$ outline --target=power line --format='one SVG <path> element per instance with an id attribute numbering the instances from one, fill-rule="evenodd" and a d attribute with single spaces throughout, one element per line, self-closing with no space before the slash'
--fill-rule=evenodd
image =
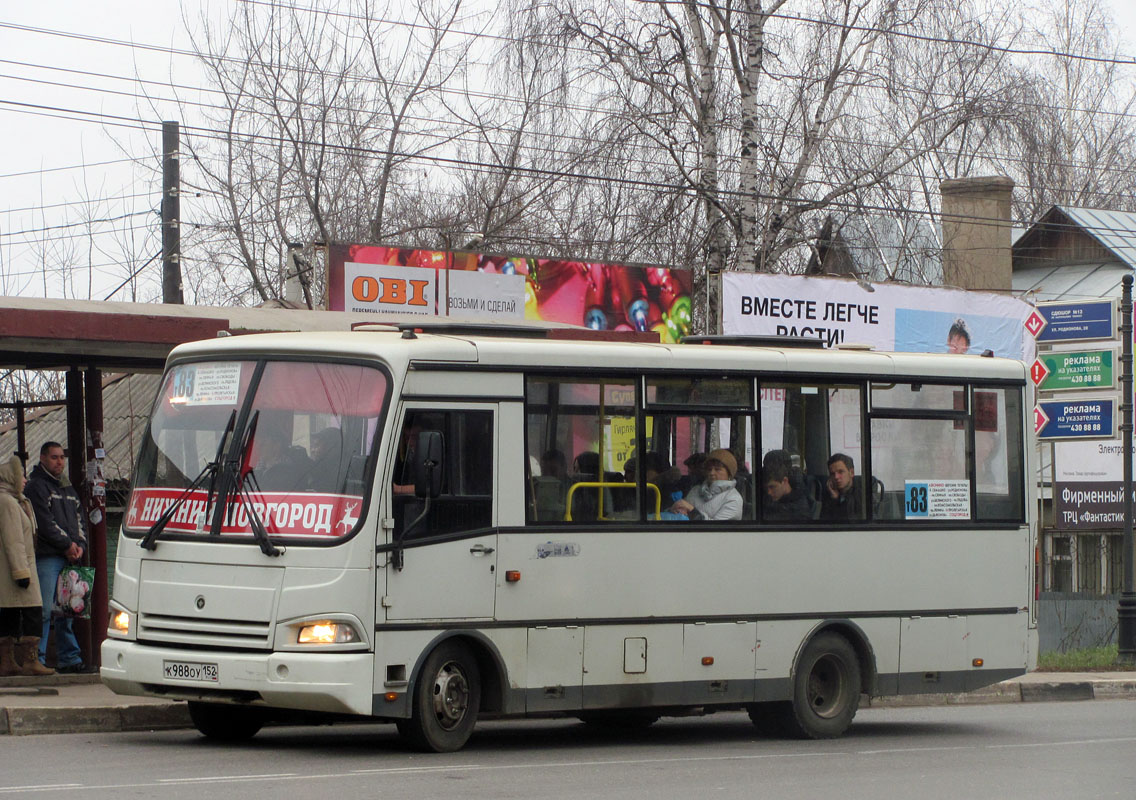
<path id="1" fill-rule="evenodd" d="M 10 232 L 0 231 L 0 237 L 14 237 L 34 233 L 40 233 L 55 230 L 67 229 L 89 225 L 96 225 L 119 221 L 130 218 L 145 215 L 153 215 L 153 211 L 131 212 L 112 217 L 94 219 L 37 228 Z"/>
<path id="2" fill-rule="evenodd" d="M 35 170 L 31 170 L 20 172 L 0 174 L 0 179 L 30 176 L 45 173 L 83 169 L 91 167 L 102 166 L 132 162 L 136 159 L 128 158 L 113 159 L 67 166 L 51 167 L 46 167 Z"/>

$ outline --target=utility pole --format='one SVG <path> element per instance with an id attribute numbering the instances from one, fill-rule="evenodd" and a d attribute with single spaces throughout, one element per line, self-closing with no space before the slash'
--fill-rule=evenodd
<path id="1" fill-rule="evenodd" d="M 162 126 L 163 160 L 163 187 L 161 209 L 162 243 L 162 275 L 163 303 L 180 304 L 184 303 L 180 266 L 180 204 L 179 123 L 175 121 L 163 121 Z"/>
<path id="2" fill-rule="evenodd" d="M 1133 487 L 1132 465 L 1133 427 L 1133 305 L 1132 295 L 1133 276 L 1127 273 L 1122 279 L 1121 322 L 1120 333 L 1122 341 L 1121 359 L 1122 425 L 1124 514 L 1123 545 L 1123 584 L 1118 606 L 1118 656 L 1120 661 L 1130 664 L 1136 662 L 1136 584 L 1134 580 Z"/>

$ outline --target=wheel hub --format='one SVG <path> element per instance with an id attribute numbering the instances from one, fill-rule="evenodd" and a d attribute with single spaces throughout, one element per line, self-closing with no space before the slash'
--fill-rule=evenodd
<path id="1" fill-rule="evenodd" d="M 845 705 L 844 696 L 848 690 L 843 665 L 839 659 L 826 655 L 817 660 L 809 674 L 807 689 L 807 699 L 814 713 L 821 717 L 828 718 L 838 715 Z"/>
<path id="2" fill-rule="evenodd" d="M 446 730 L 451 730 L 460 724 L 464 718 L 469 705 L 470 694 L 468 682 L 459 665 L 449 661 L 440 668 L 435 678 L 433 696 L 433 710 L 439 725 Z"/>

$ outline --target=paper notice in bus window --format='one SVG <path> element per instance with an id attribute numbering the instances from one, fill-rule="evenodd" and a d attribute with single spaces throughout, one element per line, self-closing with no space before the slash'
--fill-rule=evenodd
<path id="1" fill-rule="evenodd" d="M 970 482 L 966 480 L 908 480 L 905 484 L 905 519 L 970 519 Z"/>
<path id="2" fill-rule="evenodd" d="M 239 399 L 241 367 L 239 362 L 201 365 L 184 365 L 175 369 L 171 385 L 170 403 L 180 403 L 188 406 L 211 405 L 235 405 Z"/>
<path id="3" fill-rule="evenodd" d="M 985 432 L 996 432 L 998 428 L 998 405 L 999 393 L 991 391 L 974 391 L 974 422 L 976 431 Z"/>

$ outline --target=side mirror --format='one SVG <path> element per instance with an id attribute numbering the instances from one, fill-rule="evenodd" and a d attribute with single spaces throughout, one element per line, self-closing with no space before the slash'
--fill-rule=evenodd
<path id="1" fill-rule="evenodd" d="M 438 431 L 420 431 L 417 436 L 413 468 L 415 495 L 421 498 L 437 498 L 441 492 L 444 446 L 442 434 Z"/>

